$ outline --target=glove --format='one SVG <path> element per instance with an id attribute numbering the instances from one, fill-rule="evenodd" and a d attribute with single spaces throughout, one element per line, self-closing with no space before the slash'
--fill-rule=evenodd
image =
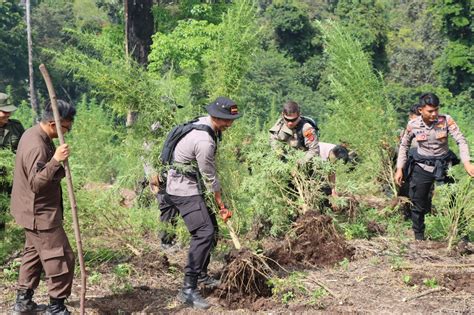
<path id="1" fill-rule="evenodd" d="M 232 211 L 231 211 L 224 206 L 222 206 L 219 212 L 220 215 L 224 222 L 227 222 L 228 219 L 232 217 Z"/>

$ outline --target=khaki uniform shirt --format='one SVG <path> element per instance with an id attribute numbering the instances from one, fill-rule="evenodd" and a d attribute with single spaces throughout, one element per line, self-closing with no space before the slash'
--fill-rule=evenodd
<path id="1" fill-rule="evenodd" d="M 21 137 L 25 130 L 21 123 L 18 120 L 10 119 L 5 125 L 0 127 L 0 149 L 9 148 L 16 152 Z"/>
<path id="2" fill-rule="evenodd" d="M 62 202 L 62 193 L 60 183 L 61 179 L 66 175 L 63 167 L 59 162 L 52 158 L 55 152 L 55 147 L 52 141 L 38 123 L 26 131 L 21 138 L 16 155 L 12 194 L 11 199 L 11 212 L 17 223 L 25 228 L 32 230 L 47 230 L 61 225 L 63 209 Z"/>
<path id="3" fill-rule="evenodd" d="M 463 135 L 459 129 L 456 123 L 450 115 L 439 115 L 438 120 L 428 127 L 420 116 L 413 120 L 409 121 L 406 130 L 400 144 L 397 162 L 397 168 L 403 168 L 407 160 L 407 154 L 413 139 L 417 141 L 417 151 L 419 155 L 430 157 L 439 157 L 447 154 L 449 150 L 448 143 L 448 133 L 452 136 L 458 144 L 460 151 L 460 158 L 463 163 L 470 160 L 468 145 Z M 433 172 L 435 166 L 429 166 L 424 164 L 418 163 L 423 169 L 429 172 Z"/>
<path id="4" fill-rule="evenodd" d="M 302 146 L 298 140 L 298 137 L 296 129 L 291 129 L 287 127 L 283 119 L 281 117 L 269 131 L 270 133 L 270 144 L 275 151 L 278 147 L 278 143 L 281 142 L 288 144 L 291 147 L 302 150 L 306 152 L 304 159 L 306 163 L 314 157 L 319 155 L 318 137 L 316 131 L 311 124 L 307 123 L 304 124 L 302 130 L 304 138 L 304 146 Z"/>
<path id="5" fill-rule="evenodd" d="M 179 141 L 174 151 L 174 156 L 173 163 L 183 164 L 188 165 L 197 164 L 197 167 L 207 189 L 212 192 L 220 191 L 221 189 L 217 174 L 215 156 L 217 145 L 209 133 L 203 130 L 192 130 Z M 170 195 L 181 196 L 188 196 L 199 195 L 203 193 L 199 180 L 193 176 L 185 175 L 171 168 L 168 172 L 166 192 Z M 195 124 L 203 124 L 212 127 L 210 115 L 199 119 Z"/>
<path id="6" fill-rule="evenodd" d="M 323 161 L 327 161 L 329 159 L 329 155 L 330 153 L 336 146 L 335 144 L 320 142 L 319 141 L 320 156 Z"/>

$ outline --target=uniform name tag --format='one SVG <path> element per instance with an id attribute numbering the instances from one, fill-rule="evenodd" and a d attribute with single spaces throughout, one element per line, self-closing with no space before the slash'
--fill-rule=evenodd
<path id="1" fill-rule="evenodd" d="M 447 136 L 447 132 L 445 131 L 438 131 L 440 132 L 436 132 L 436 139 L 446 138 Z"/>
<path id="2" fill-rule="evenodd" d="M 427 135 L 425 133 L 421 133 L 417 135 L 416 136 L 416 140 L 419 141 L 426 141 L 427 139 Z"/>

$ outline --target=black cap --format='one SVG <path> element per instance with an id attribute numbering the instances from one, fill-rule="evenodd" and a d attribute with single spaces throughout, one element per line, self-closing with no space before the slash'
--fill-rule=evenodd
<path id="1" fill-rule="evenodd" d="M 209 104 L 206 108 L 207 111 L 210 116 L 218 118 L 225 119 L 233 120 L 242 116 L 239 114 L 237 104 L 229 98 L 223 97 L 218 97 L 215 101 Z"/>

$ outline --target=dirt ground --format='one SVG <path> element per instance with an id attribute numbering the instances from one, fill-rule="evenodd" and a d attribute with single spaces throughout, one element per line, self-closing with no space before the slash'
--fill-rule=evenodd
<path id="1" fill-rule="evenodd" d="M 219 290 L 212 292 L 204 291 L 204 294 L 213 305 L 206 313 L 318 313 L 367 312 L 379 314 L 398 314 L 405 313 L 428 314 L 434 313 L 447 314 L 474 314 L 474 257 L 472 253 L 473 245 L 469 244 L 471 251 L 466 251 L 461 255 L 458 249 L 449 254 L 446 249 L 446 243 L 429 241 L 419 242 L 378 237 L 370 240 L 356 240 L 348 242 L 352 255 L 351 260 L 344 260 L 329 266 L 292 266 L 285 270 L 302 272 L 302 279 L 298 285 L 303 286 L 308 293 L 323 287 L 326 292 L 325 296 L 313 299 L 295 294 L 294 298 L 283 301 L 280 296 L 260 297 L 231 296 L 232 302 L 220 295 Z M 186 248 L 164 254 L 155 238 L 150 238 L 147 242 L 148 251 L 122 262 L 130 266 L 126 279 L 117 279 L 117 273 L 112 272 L 118 262 L 103 264 L 95 270 L 95 274 L 100 274 L 100 281 L 89 281 L 87 293 L 86 314 L 149 314 L 153 313 L 200 314 L 205 312 L 192 309 L 181 304 L 175 298 L 181 283 L 183 267 L 186 259 Z M 14 301 L 14 282 L 2 279 L 0 290 L 0 313 L 7 313 Z M 76 277 L 73 292 L 67 303 L 69 309 L 77 314 L 79 310 L 80 278 Z M 211 273 L 220 275 L 224 267 L 224 257 L 216 257 L 211 264 Z M 47 303 L 47 295 L 45 285 L 41 284 L 35 295 L 35 301 L 42 303 Z M 126 287 L 125 291 L 116 289 Z"/>

